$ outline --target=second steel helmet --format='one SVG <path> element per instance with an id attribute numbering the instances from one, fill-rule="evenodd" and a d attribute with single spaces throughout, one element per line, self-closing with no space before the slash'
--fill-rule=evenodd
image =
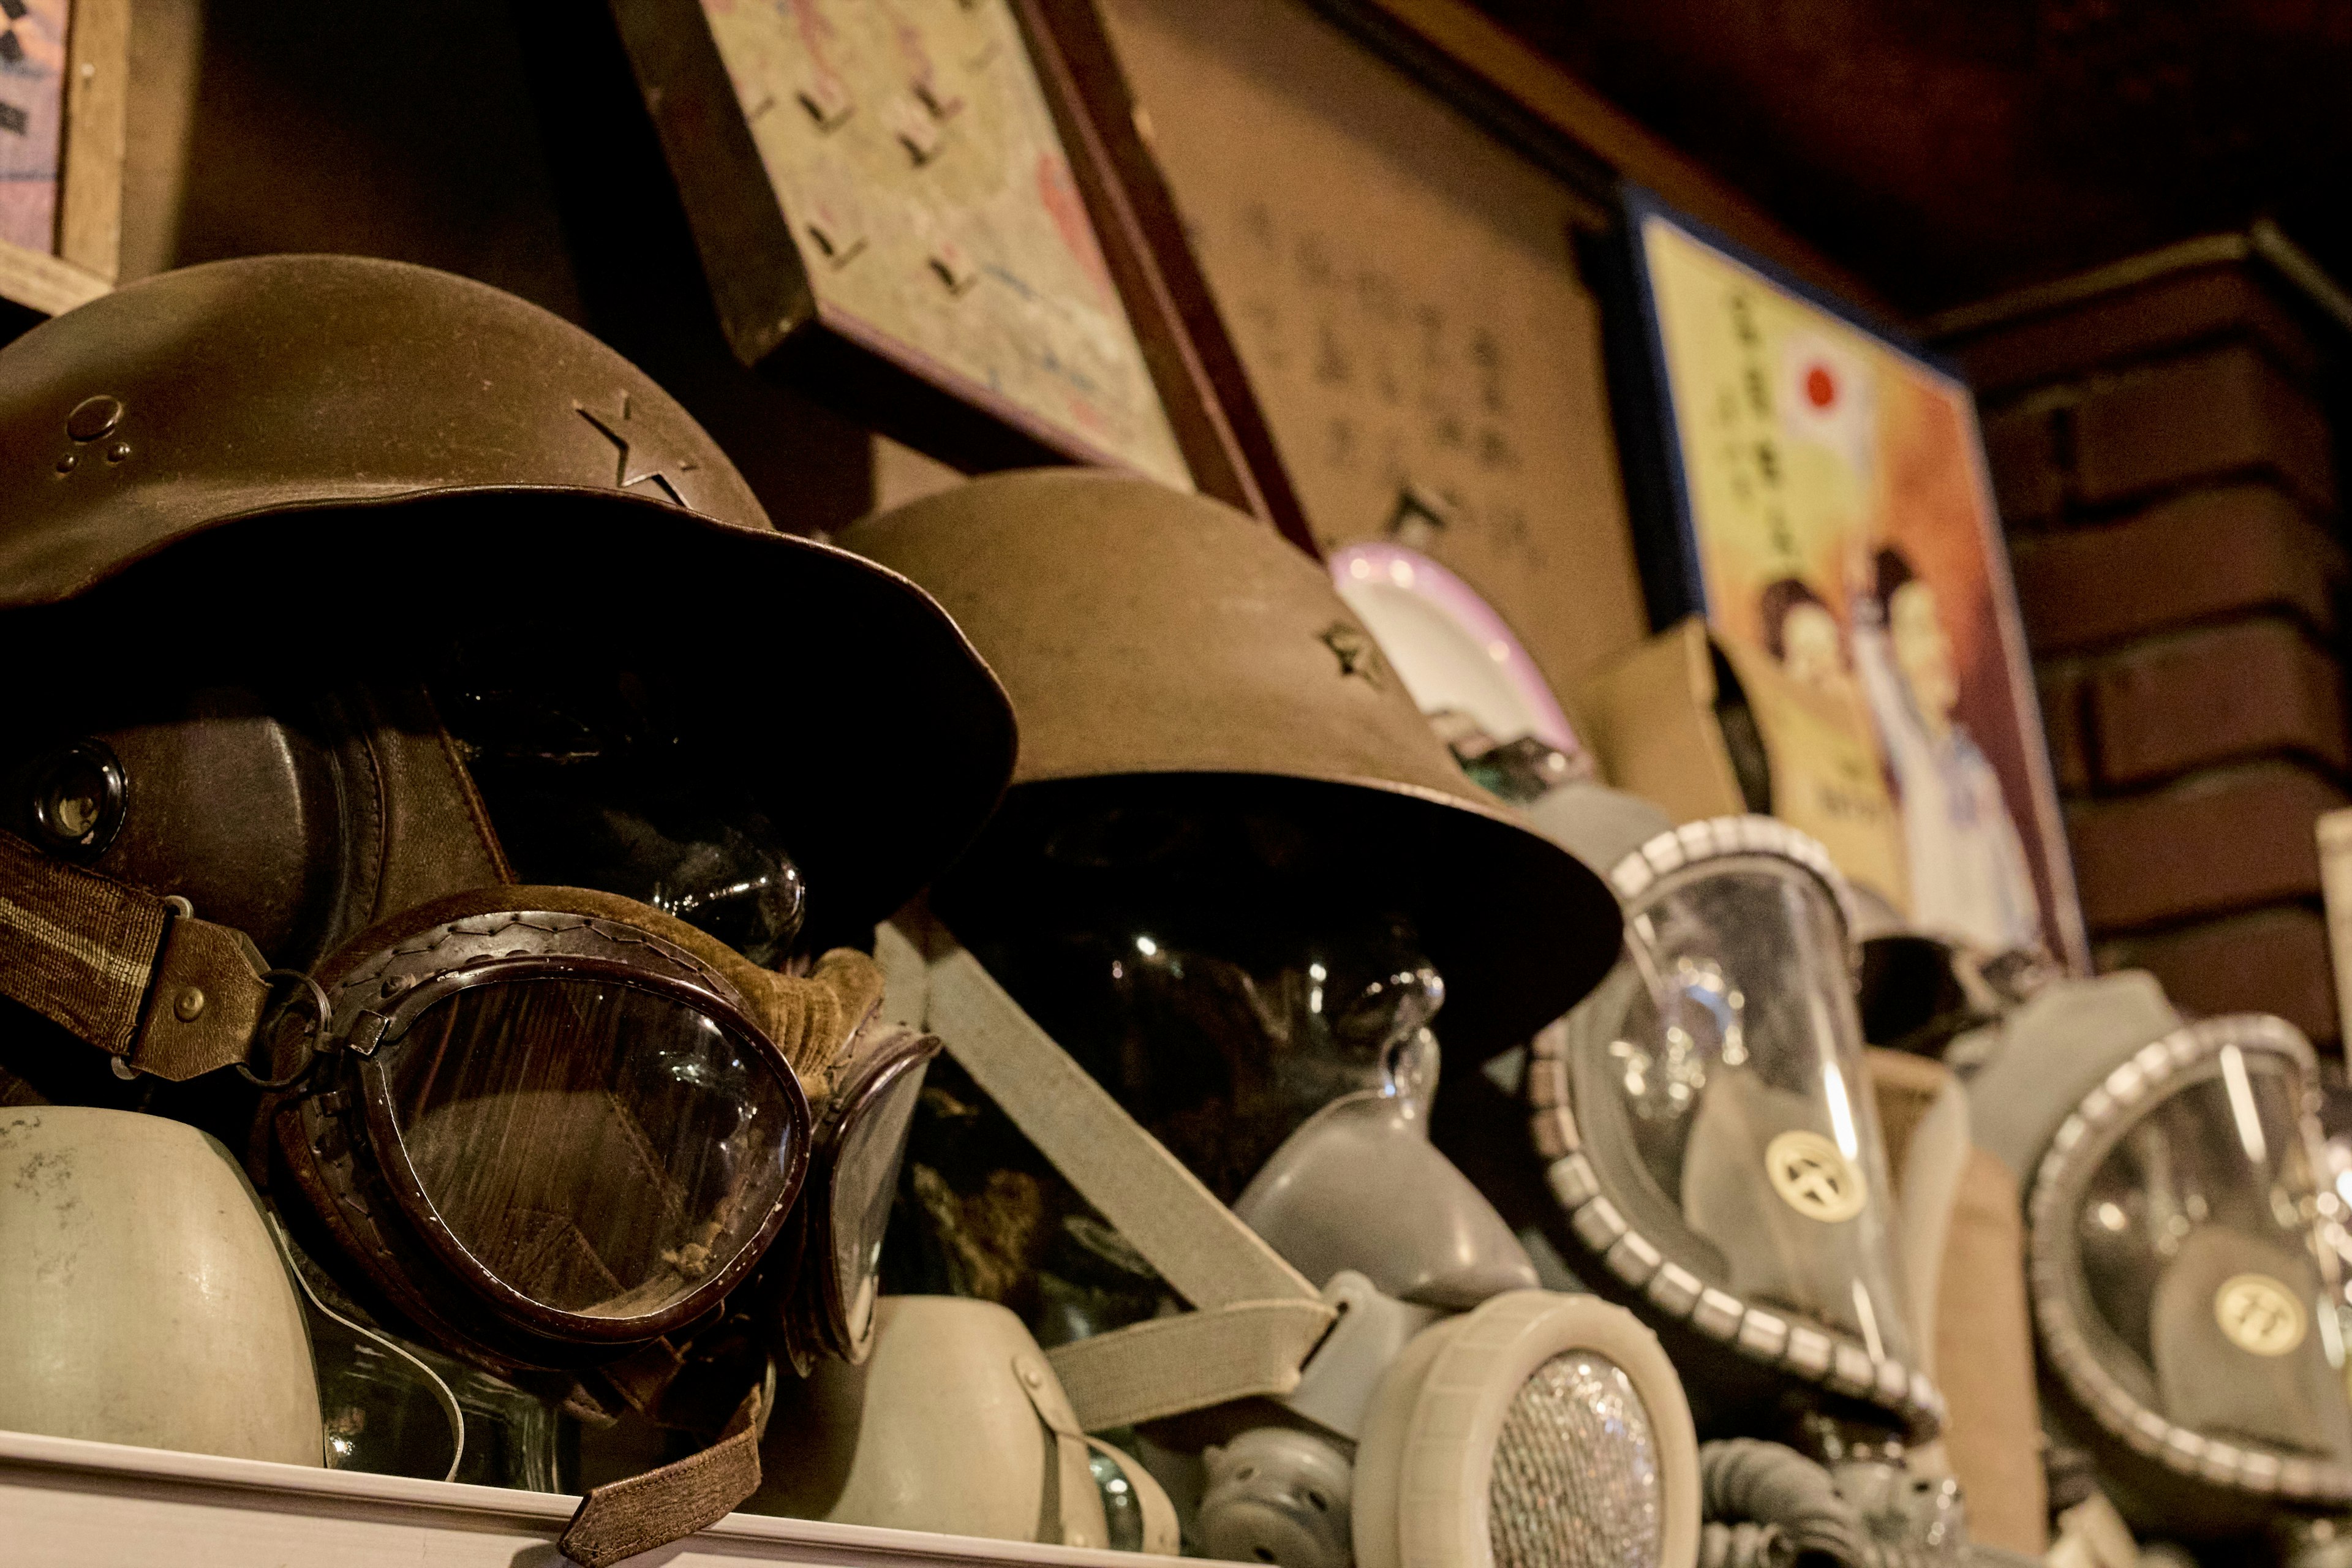
<path id="1" fill-rule="evenodd" d="M 1078 802 L 1178 795 L 1261 804 L 1318 841 L 1264 852 L 1310 854 L 1329 877 L 1370 883 L 1408 916 L 1445 987 L 1442 1032 L 1448 1044 L 1481 1058 L 1524 1038 L 1583 996 L 1607 968 L 1619 942 L 1616 903 L 1594 871 L 1523 825 L 1464 777 L 1368 633 L 1315 565 L 1255 521 L 1213 501 L 1124 476 L 1055 470 L 1000 475 L 957 487 L 856 525 L 841 542 L 917 581 L 940 599 L 1007 684 L 1024 733 L 1012 797 L 988 838 L 1000 847 L 1066 816 Z"/>

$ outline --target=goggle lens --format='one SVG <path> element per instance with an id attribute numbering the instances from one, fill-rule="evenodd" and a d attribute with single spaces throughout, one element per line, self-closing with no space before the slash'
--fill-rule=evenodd
<path id="1" fill-rule="evenodd" d="M 682 1302 L 753 1242 L 775 1208 L 793 1195 L 804 1160 L 805 1128 L 770 1055 L 735 1028 L 677 994 L 600 978 L 538 977 L 473 984 L 435 1004 L 380 1053 L 395 1133 L 418 1188 L 447 1236 L 500 1286 L 537 1306 L 574 1316 L 629 1321 L 656 1315 Z"/>
<path id="2" fill-rule="evenodd" d="M 832 1265 L 841 1288 L 845 1326 L 852 1343 L 864 1339 L 878 1291 L 881 1252 L 916 1107 L 919 1100 L 925 1074 L 920 1065 L 895 1076 L 856 1119 L 845 1124 L 835 1156 L 831 1197 Z"/>

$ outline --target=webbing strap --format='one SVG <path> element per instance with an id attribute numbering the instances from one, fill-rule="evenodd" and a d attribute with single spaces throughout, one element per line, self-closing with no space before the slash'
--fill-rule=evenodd
<path id="1" fill-rule="evenodd" d="M 1198 1308 L 1291 1297 L 1320 1304 L 1316 1289 L 1228 1209 L 1032 1020 L 968 952 L 957 946 L 931 962 L 928 1023 L 954 1058 L 1052 1163 L 1156 1268 L 1178 1294 Z"/>
<path id="2" fill-rule="evenodd" d="M 0 832 L 0 978 L 10 996 L 117 1057 L 131 1050 L 154 960 L 172 914 L 163 901 L 100 875 L 53 859 L 14 836 Z"/>
<path id="3" fill-rule="evenodd" d="M 1311 1284 L 1223 1205 L 1047 1035 L 969 953 L 936 926 L 919 933 L 931 944 L 928 962 L 908 932 L 892 923 L 878 931 L 877 957 L 902 1005 L 915 973 L 921 974 L 925 1026 L 1049 1161 L 1197 1310 L 1138 1325 L 1058 1348 L 1050 1357 L 1086 1430 L 1099 1430 L 1252 1396 L 1287 1394 L 1297 1384 L 1302 1364 L 1337 1316 Z"/>
<path id="4" fill-rule="evenodd" d="M 167 901 L 91 870 L 48 857 L 16 836 L 0 831 L 0 992 L 141 1071 L 178 1082 L 246 1059 L 269 996 L 261 957 L 242 931 L 175 912 Z"/>
<path id="5" fill-rule="evenodd" d="M 583 1498 L 557 1545 L 563 1556 L 584 1568 L 609 1568 L 627 1558 L 678 1542 L 724 1519 L 759 1489 L 761 1478 L 759 1447 L 765 1422 L 765 1387 L 756 1385 L 741 1402 L 714 1446 L 647 1472 L 593 1489 Z"/>
<path id="6" fill-rule="evenodd" d="M 1282 1397 L 1297 1388 L 1303 1365 L 1335 1320 L 1334 1309 L 1320 1300 L 1285 1300 L 1229 1303 L 1222 1307 L 1156 1319 L 1058 1346 L 1047 1355 L 1085 1428 L 1106 1430 L 1255 1396 Z"/>

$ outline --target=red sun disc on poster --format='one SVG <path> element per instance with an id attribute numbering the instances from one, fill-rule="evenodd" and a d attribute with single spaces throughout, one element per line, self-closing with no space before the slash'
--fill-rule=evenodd
<path id="1" fill-rule="evenodd" d="M 1826 411 L 1835 403 L 1838 390 L 1835 377 L 1827 366 L 1817 363 L 1807 369 L 1803 381 L 1803 389 L 1808 401 L 1816 411 Z"/>

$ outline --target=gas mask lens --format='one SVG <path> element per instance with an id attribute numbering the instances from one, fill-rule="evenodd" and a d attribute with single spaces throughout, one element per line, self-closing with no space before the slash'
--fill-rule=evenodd
<path id="1" fill-rule="evenodd" d="M 2197 1447 L 2210 1471 L 2221 1455 L 2232 1479 L 2279 1479 L 2281 1457 L 2317 1461 L 2336 1471 L 2352 1459 L 2352 1406 L 2347 1404 L 2339 1268 L 2323 1233 L 2337 1205 L 2319 1185 L 2309 1046 L 2276 1019 L 2245 1016 L 2205 1020 L 2144 1049 L 2094 1090 L 2053 1142 L 2032 1194 L 2037 1303 L 2056 1363 L 2097 1410 L 2140 1408 Z"/>
<path id="2" fill-rule="evenodd" d="M 1535 1043 L 1529 1084 L 1536 1142 L 1554 1162 L 1550 1181 L 1580 1244 L 1655 1307 L 1757 1359 L 1932 1425 L 1933 1389 L 1908 1371 L 1912 1350 L 1893 1247 L 1890 1186 L 1864 1066 L 1850 963 L 1843 883 L 1816 843 L 1769 818 L 1742 817 L 1696 823 L 1652 840 L 1612 872 L 1627 916 L 1622 959 L 1594 994 Z"/>
<path id="3" fill-rule="evenodd" d="M 429 1003 L 395 1038 L 387 1038 L 363 1072 L 381 1148 L 397 1157 L 431 1221 L 420 1227 L 459 1268 L 480 1272 L 501 1294 L 535 1310 L 572 1320 L 586 1335 L 603 1320 L 640 1336 L 645 1320 L 672 1315 L 749 1248 L 793 1193 L 806 1152 L 806 1113 L 772 1047 L 717 997 L 636 980 L 548 974 L 464 986 Z"/>
<path id="4" fill-rule="evenodd" d="M 1883 1213 L 1873 1200 L 1888 1191 L 1873 1110 L 1862 1089 L 1862 1054 L 1840 913 L 1832 893 L 1808 868 L 1775 856 L 1735 854 L 1663 878 L 1630 911 L 1626 940 L 1627 1009 L 1599 1068 L 1648 1184 L 1679 1212 L 1703 1270 L 1735 1294 L 1803 1313 L 1861 1338 L 1877 1359 L 1909 1357 Z"/>

